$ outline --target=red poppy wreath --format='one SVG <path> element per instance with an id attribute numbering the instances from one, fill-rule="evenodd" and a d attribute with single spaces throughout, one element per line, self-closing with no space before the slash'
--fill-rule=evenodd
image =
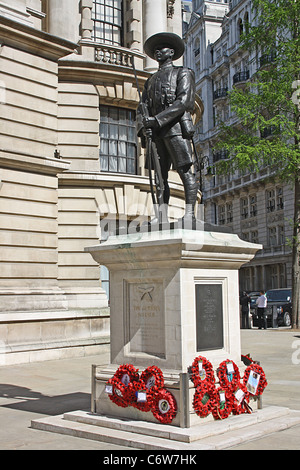
<path id="1" fill-rule="evenodd" d="M 210 387 L 215 384 L 215 380 L 214 371 L 211 363 L 205 357 L 199 356 L 195 358 L 191 367 L 191 372 L 192 374 L 191 379 L 195 387 L 201 385 Z"/>
<path id="2" fill-rule="evenodd" d="M 128 391 L 126 395 L 129 405 L 130 405 L 140 410 L 140 411 L 147 412 L 151 410 L 152 402 L 152 396 L 142 380 L 129 383 L 128 387 Z"/>
<path id="3" fill-rule="evenodd" d="M 144 382 L 147 389 L 150 390 L 154 391 L 164 387 L 164 378 L 161 369 L 156 366 L 152 366 L 147 368 L 141 373 L 141 380 Z"/>
<path id="4" fill-rule="evenodd" d="M 176 401 L 174 397 L 171 392 L 170 392 L 165 389 L 160 389 L 154 393 L 151 411 L 154 417 L 161 423 L 166 424 L 170 424 L 173 420 L 176 415 L 177 411 L 177 406 Z"/>
<path id="5" fill-rule="evenodd" d="M 124 408 L 128 407 L 127 391 L 127 387 L 119 380 L 114 377 L 110 379 L 109 379 L 107 383 L 106 384 L 105 390 L 109 397 L 112 402 L 119 406 Z"/>
<path id="6" fill-rule="evenodd" d="M 114 378 L 119 379 L 126 387 L 131 382 L 138 381 L 139 379 L 139 371 L 133 365 L 129 364 L 120 365 L 114 375 Z"/>
<path id="7" fill-rule="evenodd" d="M 262 394 L 264 390 L 267 385 L 267 380 L 263 369 L 259 364 L 252 363 L 246 368 L 243 379 L 243 383 L 246 387 L 249 393 L 254 396 L 258 396 Z"/>
<path id="8" fill-rule="evenodd" d="M 193 401 L 193 406 L 196 414 L 201 417 L 206 417 L 211 413 L 214 406 L 215 398 L 215 387 L 207 387 L 202 385 L 198 385 L 195 391 Z"/>
<path id="9" fill-rule="evenodd" d="M 240 375 L 239 370 L 236 364 L 232 361 L 228 359 L 227 359 L 220 364 L 217 370 L 217 373 L 221 387 L 231 391 L 235 390 L 240 382 Z"/>
<path id="10" fill-rule="evenodd" d="M 251 409 L 249 405 L 249 392 L 248 392 L 246 387 L 243 383 L 239 383 L 236 388 L 233 392 L 232 397 L 232 411 L 234 415 L 238 415 L 244 413 L 251 413 Z"/>
<path id="11" fill-rule="evenodd" d="M 232 393 L 227 390 L 221 388 L 221 387 L 217 387 L 215 391 L 215 399 L 214 404 L 212 410 L 212 414 L 215 419 L 223 419 L 227 418 L 230 414 L 232 410 Z"/>

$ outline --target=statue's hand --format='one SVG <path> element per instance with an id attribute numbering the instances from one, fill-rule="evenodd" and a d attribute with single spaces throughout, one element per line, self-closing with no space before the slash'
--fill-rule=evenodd
<path id="1" fill-rule="evenodd" d="M 153 132 L 151 128 L 144 128 L 143 133 L 145 137 L 152 137 Z"/>
<path id="2" fill-rule="evenodd" d="M 154 129 L 159 126 L 158 125 L 157 120 L 153 117 L 144 117 L 143 120 L 143 124 L 146 129 Z"/>

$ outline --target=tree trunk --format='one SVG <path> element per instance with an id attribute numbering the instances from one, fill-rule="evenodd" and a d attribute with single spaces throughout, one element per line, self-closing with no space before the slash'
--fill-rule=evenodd
<path id="1" fill-rule="evenodd" d="M 294 219 L 293 248 L 293 256 L 292 279 L 292 328 L 300 328 L 299 316 L 300 318 L 300 179 L 298 174 L 295 179 L 295 200 L 294 209 L 295 207 Z"/>

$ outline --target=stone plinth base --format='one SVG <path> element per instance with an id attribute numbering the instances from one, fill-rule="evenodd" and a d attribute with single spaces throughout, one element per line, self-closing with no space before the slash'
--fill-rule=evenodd
<path id="1" fill-rule="evenodd" d="M 281 431 L 300 424 L 300 412 L 291 410 L 287 408 L 270 406 L 251 414 L 232 416 L 222 421 L 201 422 L 199 417 L 199 424 L 189 429 L 184 429 L 162 424 L 95 415 L 85 411 L 78 411 L 34 420 L 31 424 L 32 428 L 47 431 L 89 439 L 138 449 L 151 450 L 175 450 L 180 451 L 203 450 L 218 450 L 227 449 L 252 440 L 261 438 L 267 435 Z"/>
<path id="2" fill-rule="evenodd" d="M 206 357 L 212 364 L 215 371 L 223 360 L 229 358 L 241 367 L 238 271 L 241 265 L 251 260 L 260 246 L 242 241 L 235 234 L 180 229 L 149 233 L 139 233 L 114 236 L 100 245 L 86 249 L 98 263 L 107 266 L 110 271 L 111 295 L 111 365 L 95 374 L 93 382 L 93 401 L 94 411 L 101 414 L 153 421 L 152 413 L 143 413 L 137 417 L 136 412 L 132 407 L 122 409 L 111 403 L 104 390 L 106 381 L 113 376 L 119 365 L 130 364 L 141 371 L 153 365 L 161 368 L 165 379 L 165 388 L 173 393 L 177 403 L 178 413 L 172 425 L 188 427 L 193 425 L 192 400 L 194 391 L 192 383 L 186 378 L 188 369 L 199 355 Z"/>

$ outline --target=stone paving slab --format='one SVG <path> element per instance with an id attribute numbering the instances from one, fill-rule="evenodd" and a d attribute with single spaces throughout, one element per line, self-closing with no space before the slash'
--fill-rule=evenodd
<path id="1" fill-rule="evenodd" d="M 122 420 L 110 417 L 94 415 L 89 412 L 79 411 L 32 421 L 31 426 L 36 429 L 64 434 L 141 449 L 148 450 L 213 450 L 224 449 L 286 429 L 300 424 L 300 411 L 292 411 L 287 408 L 273 406 L 258 410 L 250 415 L 243 415 L 233 416 L 221 421 L 203 423 L 187 429 L 153 423 L 137 422 L 130 420 Z"/>
<path id="2" fill-rule="evenodd" d="M 88 357 L 76 357 L 50 361 L 11 365 L 1 364 L 0 369 L 0 450 L 98 450 L 115 453 L 128 452 L 129 448 L 124 445 L 117 445 L 110 442 L 104 442 L 47 432 L 31 428 L 31 421 L 49 416 L 49 417 L 78 410 L 90 410 L 91 372 L 91 364 L 107 365 L 109 361 L 109 354 L 105 352 L 100 355 Z M 299 347 L 300 331 L 280 328 L 264 330 L 241 330 L 242 353 L 251 355 L 255 360 L 260 360 L 267 376 L 268 386 L 263 395 L 263 410 L 273 406 L 286 407 L 300 411 L 300 378 Z M 280 431 L 247 441 L 234 444 L 231 450 L 300 450 L 300 425 L 284 428 L 284 422 Z M 131 447 L 129 452 L 135 452 Z"/>

